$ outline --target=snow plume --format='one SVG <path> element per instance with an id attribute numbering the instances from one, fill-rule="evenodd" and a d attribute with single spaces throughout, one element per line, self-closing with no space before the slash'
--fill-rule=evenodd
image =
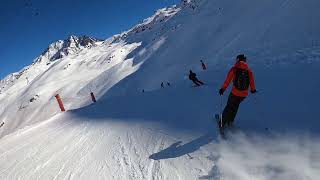
<path id="1" fill-rule="evenodd" d="M 212 172 L 212 176 L 219 174 L 220 179 L 233 180 L 235 179 L 240 180 L 281 180 L 285 179 L 296 180 L 314 180 L 320 178 L 320 148 L 319 139 L 313 136 L 307 135 L 302 136 L 284 135 L 274 135 L 271 137 L 255 135 L 248 137 L 242 134 L 237 134 L 227 141 L 223 141 L 217 146 L 220 152 L 218 157 L 218 161 Z"/>

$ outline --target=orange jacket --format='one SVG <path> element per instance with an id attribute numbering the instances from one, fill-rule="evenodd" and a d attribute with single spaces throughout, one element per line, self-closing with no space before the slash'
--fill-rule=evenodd
<path id="1" fill-rule="evenodd" d="M 227 77 L 222 87 L 222 89 L 226 90 L 230 83 L 233 79 L 235 77 L 236 69 L 245 69 L 249 71 L 250 85 L 250 87 L 252 91 L 256 90 L 254 80 L 254 76 L 252 71 L 249 67 L 247 63 L 242 61 L 238 61 L 231 69 L 229 72 Z M 248 95 L 248 89 L 246 90 L 238 90 L 234 85 L 232 89 L 232 94 L 234 94 L 236 96 L 243 97 L 247 97 Z"/>

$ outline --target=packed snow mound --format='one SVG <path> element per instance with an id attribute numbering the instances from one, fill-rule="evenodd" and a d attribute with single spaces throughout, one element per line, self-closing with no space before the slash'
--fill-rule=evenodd
<path id="1" fill-rule="evenodd" d="M 320 0 L 266 0 L 262 1 L 246 0 L 237 1 L 209 0 L 187 0 L 176 6 L 159 10 L 154 15 L 127 31 L 100 42 L 96 39 L 71 37 L 66 41 L 59 41 L 51 45 L 38 61 L 25 68 L 22 73 L 12 75 L 2 82 L 8 82 L 18 74 L 19 78 L 3 89 L 0 95 L 0 179 L 184 179 L 244 179 L 319 179 L 319 130 L 320 125 L 317 116 L 317 104 L 320 100 L 318 93 L 320 83 L 312 78 L 319 77 L 320 59 L 320 14 L 318 10 Z M 236 120 L 237 128 L 226 141 L 220 141 L 217 137 L 216 125 L 213 119 L 214 114 L 220 112 L 227 99 L 226 95 L 220 98 L 217 93 L 229 69 L 234 63 L 234 57 L 243 52 L 248 58 L 248 63 L 254 71 L 258 93 L 247 98 L 242 105 Z M 187 76 L 190 69 L 197 73 L 200 80 L 205 82 L 206 86 L 194 88 Z M 59 93 L 68 112 L 62 114 L 54 97 Z M 99 102 L 92 104 L 90 96 L 92 91 Z M 201 70 L 200 59 L 206 63 L 207 70 Z M 292 160 L 299 162 L 299 166 L 293 166 Z M 159 85 L 164 82 L 164 89 Z"/>

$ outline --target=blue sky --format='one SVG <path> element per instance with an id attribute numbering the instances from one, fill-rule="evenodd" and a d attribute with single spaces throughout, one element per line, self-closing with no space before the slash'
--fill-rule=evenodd
<path id="1" fill-rule="evenodd" d="M 145 18 L 153 14 L 155 10 L 177 3 L 180 0 L 5 0 L 1 2 L 0 11 L 0 79 L 13 72 L 19 71 L 20 69 L 29 64 L 47 48 L 49 44 L 60 39 L 65 39 L 71 35 L 86 35 L 104 39 L 128 29 Z"/>

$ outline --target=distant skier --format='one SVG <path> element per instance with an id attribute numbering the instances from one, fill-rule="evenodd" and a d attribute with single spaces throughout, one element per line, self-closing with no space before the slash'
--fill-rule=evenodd
<path id="1" fill-rule="evenodd" d="M 27 85 L 29 84 L 29 80 L 28 77 L 26 77 Z"/>
<path id="2" fill-rule="evenodd" d="M 172 85 L 168 82 L 167 81 L 167 86 L 170 87 Z"/>
<path id="3" fill-rule="evenodd" d="M 232 80 L 233 82 L 233 86 L 232 91 L 229 96 L 227 104 L 223 112 L 222 117 L 222 123 L 220 119 L 220 127 L 224 128 L 225 126 L 229 126 L 233 124 L 235 118 L 240 104 L 248 95 L 249 86 L 250 86 L 252 94 L 257 93 L 254 81 L 254 76 L 252 70 L 251 70 L 246 62 L 246 57 L 242 54 L 237 56 L 236 60 L 236 64 L 231 69 L 229 72 L 227 77 L 222 87 L 219 91 L 219 94 L 222 96 L 224 92 L 227 88 Z"/>
<path id="4" fill-rule="evenodd" d="M 162 82 L 161 84 L 161 88 L 164 88 L 164 83 Z"/>
<path id="5" fill-rule="evenodd" d="M 196 75 L 197 74 L 191 71 L 193 70 L 190 70 L 189 77 L 190 80 L 194 82 L 193 83 L 197 86 L 205 85 L 204 84 L 204 83 L 197 79 Z"/>
<path id="6" fill-rule="evenodd" d="M 202 59 L 201 61 L 200 59 L 202 69 L 205 70 L 207 69 L 205 64 Z"/>

